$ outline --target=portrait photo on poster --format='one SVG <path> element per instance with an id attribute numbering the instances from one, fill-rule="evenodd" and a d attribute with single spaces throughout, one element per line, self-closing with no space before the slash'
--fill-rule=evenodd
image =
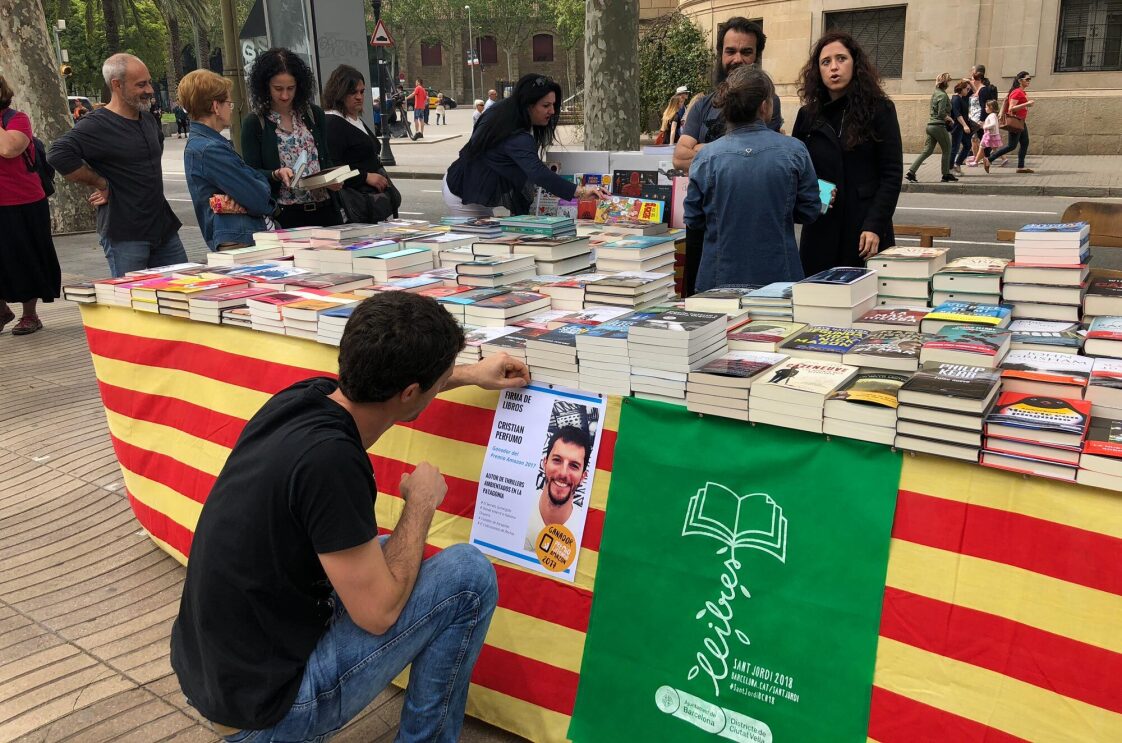
<path id="1" fill-rule="evenodd" d="M 533 384 L 518 390 L 507 390 L 500 398 L 480 476 L 470 541 L 489 555 L 569 581 L 573 580 L 594 481 L 595 467 L 606 404 L 602 395 L 544 385 Z"/>

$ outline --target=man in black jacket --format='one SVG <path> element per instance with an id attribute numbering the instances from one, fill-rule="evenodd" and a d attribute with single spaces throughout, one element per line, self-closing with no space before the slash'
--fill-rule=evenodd
<path id="1" fill-rule="evenodd" d="M 93 190 L 87 201 L 97 209 L 97 228 L 112 277 L 120 277 L 131 271 L 186 262 L 186 254 L 177 232 L 181 224 L 164 197 L 162 175 L 163 132 L 160 123 L 149 111 L 154 94 L 148 69 L 139 58 L 121 53 L 109 57 L 102 66 L 103 76 L 113 95 L 108 105 L 81 118 L 72 129 L 55 141 L 48 152 L 48 162 L 68 180 L 89 186 Z"/>

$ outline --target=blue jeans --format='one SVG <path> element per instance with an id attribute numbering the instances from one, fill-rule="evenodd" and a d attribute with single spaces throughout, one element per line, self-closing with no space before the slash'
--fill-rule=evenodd
<path id="1" fill-rule="evenodd" d="M 1027 151 L 1029 144 L 1029 133 L 1026 125 L 1022 132 L 1009 132 L 1009 138 L 1006 146 L 998 150 L 991 155 L 989 159 L 994 160 L 1004 156 L 1019 146 L 1018 155 L 1018 168 L 1024 168 Z"/>
<path id="2" fill-rule="evenodd" d="M 457 741 L 460 735 L 471 673 L 480 652 L 497 600 L 497 584 L 493 566 L 475 547 L 458 543 L 423 561 L 414 588 L 396 623 L 384 635 L 372 635 L 356 625 L 336 596 L 334 618 L 309 659 L 295 702 L 285 717 L 269 730 L 243 730 L 225 739 L 231 743 L 283 743 L 327 740 L 358 714 L 411 662 L 411 669 L 396 741 Z"/>
<path id="3" fill-rule="evenodd" d="M 952 133 L 952 139 L 951 162 L 952 166 L 961 166 L 972 152 L 972 145 L 973 139 L 971 130 L 963 130 L 961 128 Z"/>
<path id="4" fill-rule="evenodd" d="M 152 241 L 110 241 L 105 237 L 100 237 L 100 243 L 105 254 L 112 277 L 117 278 L 130 272 L 188 262 L 185 249 L 177 233 L 172 233 L 167 239 L 160 243 Z"/>

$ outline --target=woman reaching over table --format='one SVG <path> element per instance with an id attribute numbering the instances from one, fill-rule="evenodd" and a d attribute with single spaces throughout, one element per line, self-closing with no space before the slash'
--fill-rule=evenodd
<path id="1" fill-rule="evenodd" d="M 831 209 L 813 224 L 803 228 L 800 246 L 801 261 L 807 276 L 837 266 L 859 266 L 881 248 L 895 245 L 892 220 L 901 188 L 903 170 L 901 137 L 894 105 L 882 89 L 878 73 L 858 44 L 848 34 L 831 31 L 818 40 L 801 74 L 799 90 L 802 103 L 791 135 L 805 142 L 818 177 L 836 185 L 835 202 Z"/>
<path id="2" fill-rule="evenodd" d="M 228 248 L 253 244 L 253 233 L 266 230 L 265 218 L 277 209 L 266 175 L 246 164 L 221 132 L 229 126 L 233 107 L 230 92 L 232 85 L 229 80 L 209 70 L 196 70 L 189 73 L 180 81 L 177 94 L 180 103 L 191 120 L 190 135 L 184 150 L 184 164 L 188 186 L 199 225 L 208 248 L 213 251 Z"/>
<path id="3" fill-rule="evenodd" d="M 469 141 L 446 173 L 443 184 L 444 201 L 453 216 L 490 217 L 495 206 L 504 206 L 513 214 L 529 213 L 538 186 L 564 200 L 589 196 L 601 198 L 608 196 L 601 189 L 578 186 L 553 172 L 542 162 L 541 156 L 554 142 L 558 119 L 557 107 L 562 97 L 561 87 L 550 78 L 528 73 L 517 82 L 512 95 L 494 104 L 478 121 Z"/>
<path id="4" fill-rule="evenodd" d="M 242 153 L 246 163 L 267 175 L 281 209 L 275 219 L 281 227 L 330 226 L 342 223 L 340 212 L 326 189 L 309 190 L 293 186 L 291 179 L 302 154 L 306 156 L 307 165 L 303 175 L 311 175 L 333 166 L 327 145 L 325 113 L 322 109 L 310 102 L 316 88 L 313 76 L 306 63 L 288 49 L 274 48 L 258 56 L 251 67 L 249 78 L 253 112 L 244 119 L 242 127 Z M 340 190 L 342 184 L 335 184 L 329 189 Z"/>

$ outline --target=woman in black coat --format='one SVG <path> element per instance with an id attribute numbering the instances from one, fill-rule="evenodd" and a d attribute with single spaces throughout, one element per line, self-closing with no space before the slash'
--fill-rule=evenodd
<path id="1" fill-rule="evenodd" d="M 800 93 L 802 103 L 791 134 L 805 143 L 818 177 L 838 186 L 834 206 L 815 222 L 802 228 L 800 254 L 806 276 L 837 266 L 859 266 L 882 249 L 895 245 L 892 221 L 899 195 L 903 170 L 901 136 L 894 106 L 881 87 L 878 73 L 858 44 L 848 34 L 832 31 L 818 40 L 801 74 Z"/>

